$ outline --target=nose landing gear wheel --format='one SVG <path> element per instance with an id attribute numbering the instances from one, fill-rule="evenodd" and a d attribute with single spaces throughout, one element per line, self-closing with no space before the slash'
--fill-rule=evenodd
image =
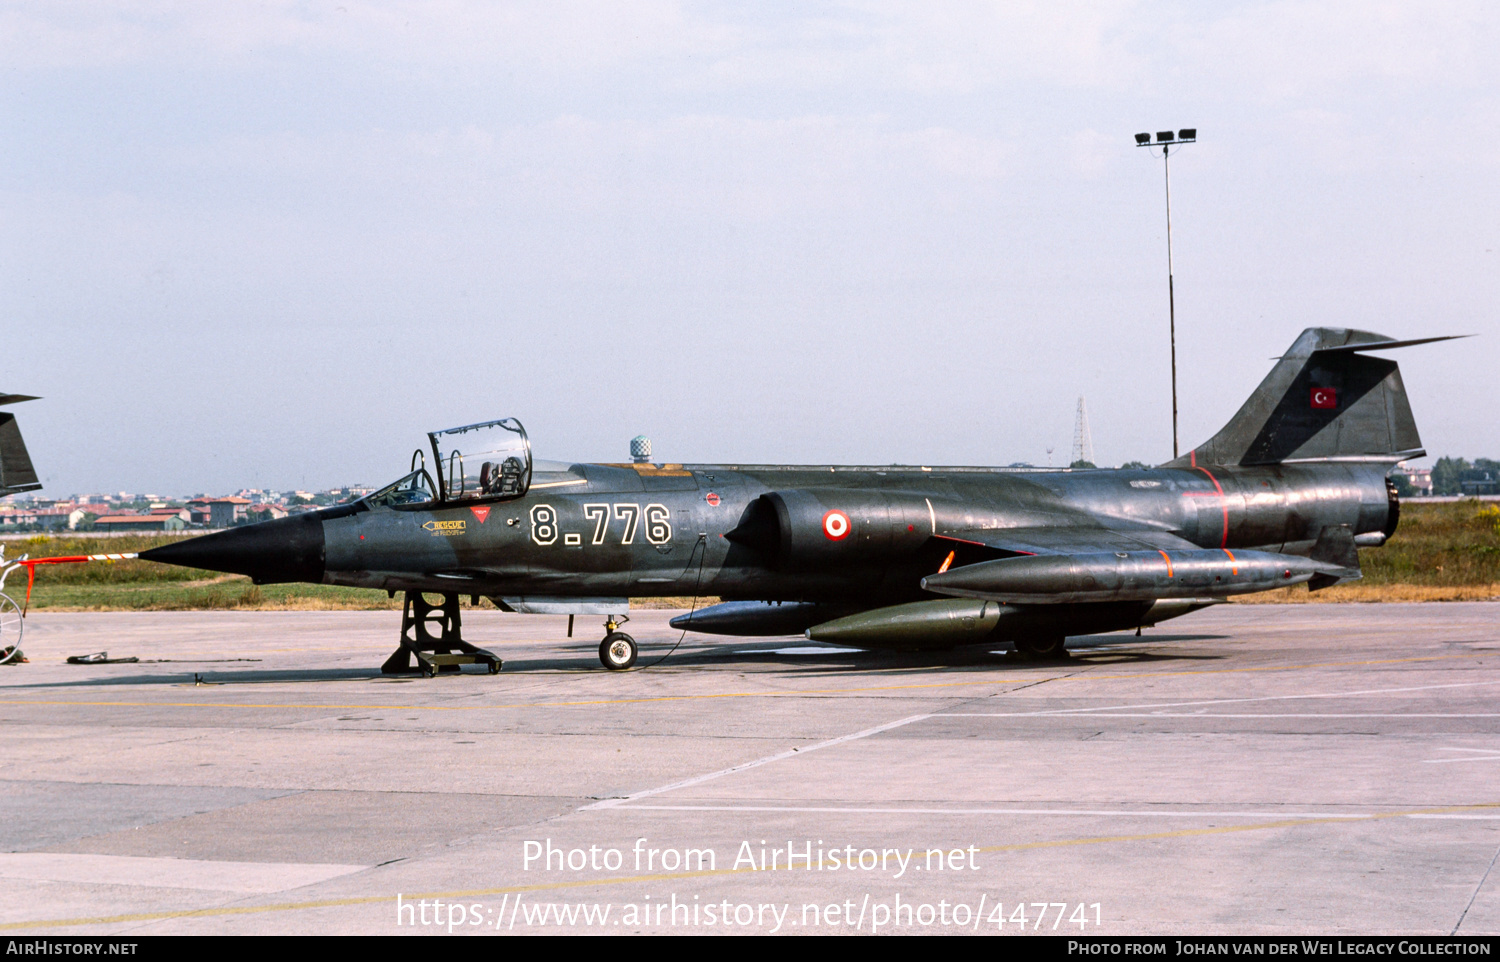
<path id="1" fill-rule="evenodd" d="M 611 632 L 601 643 L 599 649 L 600 660 L 605 667 L 611 670 L 620 671 L 631 668 L 636 662 L 638 653 L 637 645 L 631 636 L 622 632 Z"/>

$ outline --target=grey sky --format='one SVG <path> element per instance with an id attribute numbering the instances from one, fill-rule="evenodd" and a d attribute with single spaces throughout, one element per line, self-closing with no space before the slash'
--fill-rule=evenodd
<path id="1" fill-rule="evenodd" d="M 1202 141 L 1172 160 L 1184 447 L 1202 441 L 1227 419 L 1303 326 L 1359 326 L 1401 337 L 1478 332 L 1482 338 L 1399 353 L 1425 444 L 1435 454 L 1500 455 L 1495 389 L 1500 201 L 1500 12 L 1481 3 L 568 4 L 335 3 L 11 3 L 0 6 L 0 303 L 7 328 L 3 389 L 47 397 L 16 409 L 48 492 L 312 487 L 395 478 L 426 430 L 508 415 L 524 420 L 540 457 L 624 460 L 630 436 L 645 432 L 666 460 L 987 463 L 1067 461 L 1076 396 L 1087 395 L 1099 462 L 1170 457 L 1162 165 L 1131 144 L 1134 131 L 1197 125 Z"/>

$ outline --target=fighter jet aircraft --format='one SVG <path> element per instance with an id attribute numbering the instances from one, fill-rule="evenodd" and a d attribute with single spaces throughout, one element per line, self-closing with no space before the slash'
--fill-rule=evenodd
<path id="1" fill-rule="evenodd" d="M 1400 506 L 1387 473 L 1397 462 L 1424 454 L 1396 363 L 1367 353 L 1445 339 L 1398 340 L 1365 331 L 1313 328 L 1304 331 L 1227 425 L 1198 449 L 1153 469 L 1056 470 L 918 466 L 605 464 L 534 461 L 524 428 L 513 418 L 433 432 L 403 478 L 356 502 L 159 547 L 140 555 L 150 560 L 251 576 L 256 583 L 309 582 L 406 592 L 401 644 L 384 670 L 457 670 L 458 663 L 501 663 L 461 639 L 459 597 L 486 597 L 506 611 L 602 616 L 606 633 L 598 652 L 607 669 L 626 670 L 638 659 L 636 642 L 621 630 L 631 597 L 717 595 L 725 602 L 673 620 L 674 627 L 728 635 L 805 634 L 811 640 L 867 648 L 916 649 L 1011 643 L 1026 657 L 1064 657 L 1067 636 L 1147 627 L 1244 593 L 1306 583 L 1314 590 L 1360 576 L 1357 548 L 1382 545 L 1396 529 Z"/>

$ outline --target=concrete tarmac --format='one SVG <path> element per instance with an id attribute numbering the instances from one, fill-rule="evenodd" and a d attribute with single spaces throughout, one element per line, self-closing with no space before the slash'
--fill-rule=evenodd
<path id="1" fill-rule="evenodd" d="M 577 638 L 565 638 L 566 618 L 464 611 L 465 636 L 506 659 L 502 674 L 391 678 L 378 672 L 399 634 L 398 612 L 31 613 L 22 644 L 31 664 L 0 667 L 5 766 L 0 775 L 0 926 L 8 935 L 193 933 L 440 934 L 639 932 L 1186 934 L 1494 934 L 1500 931 L 1500 605 L 1221 605 L 1145 632 L 1071 639 L 1067 663 L 1029 664 L 1001 651 L 919 655 L 824 649 L 796 638 L 740 640 L 691 635 L 662 664 L 626 673 L 606 673 L 597 661 L 598 626 L 579 618 Z M 637 611 L 629 625 L 649 666 L 678 641 L 664 611 Z M 64 656 L 103 650 L 138 664 L 74 666 Z"/>

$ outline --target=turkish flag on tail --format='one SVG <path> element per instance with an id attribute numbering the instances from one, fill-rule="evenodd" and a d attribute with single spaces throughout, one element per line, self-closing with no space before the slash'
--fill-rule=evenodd
<path id="1" fill-rule="evenodd" d="M 1312 387 L 1311 392 L 1311 407 L 1315 409 L 1333 409 L 1337 407 L 1336 389 L 1323 387 Z"/>

